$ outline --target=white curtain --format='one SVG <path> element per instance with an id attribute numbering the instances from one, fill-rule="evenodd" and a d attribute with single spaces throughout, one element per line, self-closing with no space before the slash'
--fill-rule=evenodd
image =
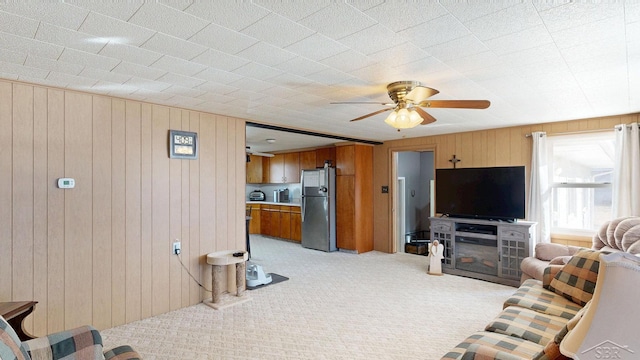
<path id="1" fill-rule="evenodd" d="M 533 146 L 531 166 L 531 173 L 529 197 L 529 206 L 528 213 L 530 221 L 537 222 L 537 237 L 536 242 L 550 242 L 550 227 L 551 223 L 550 206 L 550 200 L 549 175 L 547 151 L 547 141 L 545 132 L 534 132 L 531 134 L 533 141 Z"/>
<path id="2" fill-rule="evenodd" d="M 633 123 L 629 125 L 622 124 L 615 127 L 616 134 L 613 184 L 612 195 L 612 218 L 627 216 L 640 216 L 640 132 L 638 123 Z"/>

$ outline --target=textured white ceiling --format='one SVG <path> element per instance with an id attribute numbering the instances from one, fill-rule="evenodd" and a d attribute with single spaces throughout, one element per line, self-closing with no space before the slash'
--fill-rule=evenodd
<path id="1" fill-rule="evenodd" d="M 426 1 L 231 1 L 100 2 L 88 0 L 73 0 L 62 2 L 11 2 L 0 4 L 0 77 L 157 103 L 248 119 L 255 122 L 379 141 L 490 128 L 640 112 L 640 4 L 636 1 L 615 2 L 521 1 L 463 2 L 458 0 Z M 491 107 L 485 110 L 435 109 L 428 111 L 439 120 L 432 124 L 398 132 L 384 124 L 385 113 L 352 123 L 348 120 L 382 108 L 375 105 L 331 105 L 337 101 L 389 101 L 385 84 L 400 80 L 416 80 L 441 91 L 434 99 L 490 99 Z M 267 147 L 256 146 L 255 151 L 268 151 Z"/>

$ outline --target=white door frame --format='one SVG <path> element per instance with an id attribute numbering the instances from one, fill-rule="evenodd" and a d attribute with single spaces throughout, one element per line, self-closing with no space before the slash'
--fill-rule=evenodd
<path id="1" fill-rule="evenodd" d="M 396 200 L 396 204 L 395 208 L 397 209 L 396 214 L 397 227 L 396 240 L 397 248 L 397 252 L 405 252 L 404 248 L 406 229 L 406 181 L 405 177 L 398 177 L 397 180 L 397 187 L 396 185 L 397 196 L 393 196 Z"/>
<path id="2" fill-rule="evenodd" d="M 407 151 L 430 152 L 434 152 L 434 173 L 437 166 L 437 147 L 433 143 L 428 145 L 411 145 L 407 146 L 393 147 L 388 150 L 391 173 L 390 183 L 391 187 L 390 192 L 392 197 L 390 202 L 388 203 L 391 216 L 389 215 L 388 242 L 391 253 L 404 252 L 404 246 L 400 249 L 396 240 L 397 235 L 399 232 L 398 216 L 396 214 L 398 211 L 397 207 L 398 195 L 397 169 L 398 163 L 398 153 Z"/>

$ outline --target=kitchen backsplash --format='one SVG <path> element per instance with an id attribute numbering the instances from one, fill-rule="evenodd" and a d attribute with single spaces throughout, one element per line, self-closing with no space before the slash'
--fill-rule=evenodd
<path id="1" fill-rule="evenodd" d="M 256 190 L 260 190 L 264 192 L 266 197 L 265 201 L 270 202 L 274 202 L 273 193 L 274 190 L 283 189 L 289 189 L 289 202 L 294 203 L 300 203 L 301 197 L 301 187 L 300 183 L 293 183 L 289 184 L 250 184 L 246 185 L 246 190 L 245 197 L 248 201 L 250 192 Z"/>

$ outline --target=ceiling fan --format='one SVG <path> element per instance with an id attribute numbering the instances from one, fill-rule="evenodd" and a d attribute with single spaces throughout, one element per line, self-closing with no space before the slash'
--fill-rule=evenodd
<path id="1" fill-rule="evenodd" d="M 249 155 L 253 155 L 267 157 L 274 157 L 274 154 L 259 152 L 251 150 L 251 148 L 250 146 L 246 146 L 246 150 L 247 156 Z"/>
<path id="2" fill-rule="evenodd" d="M 436 122 L 435 118 L 422 109 L 423 107 L 430 108 L 455 108 L 478 109 L 487 109 L 491 103 L 487 100 L 426 100 L 430 97 L 439 93 L 439 91 L 435 89 L 427 87 L 416 81 L 399 81 L 387 84 L 387 91 L 394 103 L 366 102 L 333 102 L 330 104 L 377 104 L 389 107 L 359 117 L 351 120 L 351 122 L 360 120 L 388 111 L 394 111 L 384 120 L 387 124 L 397 129 L 404 129 Z"/>

